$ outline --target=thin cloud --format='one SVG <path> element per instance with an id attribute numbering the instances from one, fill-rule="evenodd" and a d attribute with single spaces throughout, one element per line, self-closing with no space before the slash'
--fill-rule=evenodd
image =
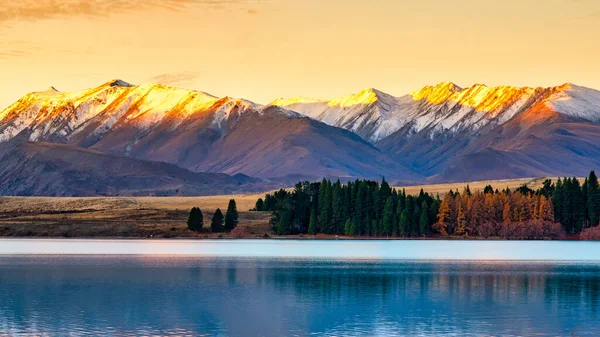
<path id="1" fill-rule="evenodd" d="M 168 85 L 187 84 L 198 78 L 200 75 L 196 72 L 182 72 L 178 73 L 167 73 L 158 75 L 150 78 L 149 81 L 153 83 L 163 84 Z"/>
<path id="2" fill-rule="evenodd" d="M 113 13 L 134 12 L 156 8 L 162 8 L 174 11 L 181 11 L 193 6 L 203 6 L 208 8 L 223 9 L 228 9 L 234 7 L 244 7 L 250 3 L 256 2 L 256 0 L 20 0 L 16 1 L 6 1 L 0 8 L 0 23 L 6 23 L 23 21 L 27 22 L 67 17 L 89 17 L 108 16 Z"/>
<path id="3" fill-rule="evenodd" d="M 15 57 L 20 57 L 30 55 L 32 54 L 32 52 L 23 50 L 10 50 L 6 51 L 0 51 L 0 59 L 5 59 Z"/>

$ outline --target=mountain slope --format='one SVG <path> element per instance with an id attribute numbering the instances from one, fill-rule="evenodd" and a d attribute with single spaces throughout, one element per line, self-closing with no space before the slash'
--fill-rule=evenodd
<path id="1" fill-rule="evenodd" d="M 591 149 L 600 139 L 595 132 L 587 133 L 582 130 L 598 130 L 600 118 L 600 92 L 568 84 L 551 88 L 520 88 L 506 87 L 488 88 L 479 85 L 448 96 L 436 95 L 435 89 L 423 94 L 419 102 L 423 110 L 422 114 L 376 145 L 383 151 L 400 161 L 431 176 L 440 174 L 439 180 L 451 180 L 526 177 L 545 175 L 568 175 L 579 174 L 597 167 L 597 149 Z M 493 175 L 479 164 L 489 165 L 493 162 L 497 162 L 493 167 Z M 429 117 L 431 122 L 421 122 Z M 413 94 L 417 99 L 421 96 Z M 568 165 L 560 164 L 566 161 Z"/>
<path id="2" fill-rule="evenodd" d="M 571 84 L 548 88 L 489 87 L 479 84 L 463 89 L 450 82 L 445 82 L 434 86 L 427 86 L 406 96 L 396 97 L 371 89 L 345 97 L 326 101 L 303 99 L 276 100 L 272 104 L 294 110 L 321 121 L 353 131 L 401 163 L 437 180 L 494 179 L 546 175 L 580 174 L 585 170 L 598 167 L 596 143 L 600 140 L 596 132 L 600 117 L 600 92 Z M 560 164 L 567 159 L 570 165 Z"/>
<path id="3" fill-rule="evenodd" d="M 600 122 L 600 114 L 589 111 L 600 106 L 600 95 L 594 90 L 569 84 L 551 88 L 521 88 L 506 86 L 492 88 L 479 84 L 463 89 L 450 82 L 445 82 L 434 86 L 427 86 L 408 95 L 397 97 L 372 89 L 364 90 L 356 94 L 330 100 L 314 100 L 301 98 L 289 99 L 279 99 L 271 103 L 298 112 L 323 122 L 355 132 L 365 139 L 373 143 L 380 141 L 397 131 L 408 126 L 410 132 L 417 133 L 427 129 L 429 133 L 448 130 L 456 132 L 465 128 L 476 130 L 492 125 L 500 125 L 539 102 L 544 101 L 560 113 L 571 116 L 583 118 L 593 122 Z"/>
<path id="4" fill-rule="evenodd" d="M 282 99 L 275 100 L 270 104 L 298 112 L 327 124 L 352 131 L 368 141 L 375 142 L 389 135 L 398 129 L 406 122 L 398 110 L 398 99 L 375 89 L 367 89 L 355 94 L 328 100 L 317 100 L 304 98 Z"/>
<path id="5" fill-rule="evenodd" d="M 244 115 L 232 125 L 227 136 L 215 143 L 208 158 L 194 169 L 199 171 L 232 173 L 241 172 L 252 176 L 270 178 L 288 175 L 303 175 L 318 179 L 326 176 L 347 178 L 352 177 L 380 178 L 382 176 L 411 181 L 421 180 L 422 177 L 398 164 L 356 135 L 342 129 L 332 127 L 308 118 L 288 118 L 280 114 L 283 109 L 276 107 L 267 107 L 261 115 L 249 113 Z"/>
<path id="6" fill-rule="evenodd" d="M 385 177 L 403 180 L 419 180 L 424 178 L 392 160 L 371 145 L 349 132 L 332 127 L 285 109 L 269 106 L 265 107 L 246 100 L 227 97 L 218 98 L 205 93 L 157 85 L 134 86 L 119 80 L 113 80 L 97 88 L 73 93 L 62 93 L 52 90 L 28 94 L 0 114 L 0 141 L 7 141 L 17 136 L 33 141 L 58 143 L 96 150 L 104 153 L 138 159 L 171 163 L 191 170 L 205 172 L 241 173 L 264 178 L 279 178 L 290 175 L 343 177 Z"/>
<path id="7" fill-rule="evenodd" d="M 148 195 L 200 195 L 227 194 L 241 192 L 261 191 L 275 186 L 261 180 L 241 175 L 229 176 L 224 174 L 196 173 L 166 163 L 149 162 L 108 155 L 95 151 L 78 148 L 66 145 L 36 142 L 14 142 L 10 144 L 4 144 L 0 153 L 0 160 L 4 163 L 0 167 L 0 195 L 72 196 L 119 195 L 139 196 Z"/>

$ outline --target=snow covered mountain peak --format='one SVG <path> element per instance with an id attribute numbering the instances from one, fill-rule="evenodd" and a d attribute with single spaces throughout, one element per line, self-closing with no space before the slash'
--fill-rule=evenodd
<path id="1" fill-rule="evenodd" d="M 571 83 L 567 83 L 563 85 L 555 88 L 555 92 L 546 100 L 545 104 L 557 112 L 566 115 L 574 117 L 581 118 L 595 122 L 600 122 L 600 91 L 577 85 Z"/>
<path id="2" fill-rule="evenodd" d="M 80 133 L 93 135 L 100 137 L 113 128 L 126 126 L 134 130 L 144 130 L 148 132 L 162 125 L 167 128 L 175 128 L 186 120 L 207 119 L 214 121 L 215 127 L 220 128 L 222 123 L 233 113 L 238 115 L 246 111 L 258 111 L 258 107 L 255 103 L 245 100 L 226 97 L 222 99 L 200 91 L 188 90 L 157 84 L 132 85 L 122 80 L 111 80 L 95 88 L 73 92 L 60 92 L 53 90 L 29 93 L 0 113 L 0 142 L 9 140 L 22 132 L 26 133 L 31 141 L 62 139 L 67 141 Z"/>
<path id="3" fill-rule="evenodd" d="M 367 88 L 357 93 L 332 99 L 328 101 L 329 105 L 333 107 L 351 107 L 357 105 L 368 105 L 373 103 L 381 99 L 385 99 L 391 97 L 391 96 L 373 88 Z"/>
<path id="4" fill-rule="evenodd" d="M 502 124 L 537 104 L 546 104 L 554 111 L 566 115 L 600 122 L 600 92 L 568 83 L 561 86 L 550 88 L 538 88 L 505 86 L 489 87 L 483 84 L 475 84 L 467 88 L 463 88 L 451 82 L 443 82 L 433 86 L 426 86 L 405 96 L 395 97 L 374 89 L 367 89 L 355 94 L 324 101 L 290 100 L 280 100 L 273 103 L 298 112 L 331 125 L 344 128 L 354 132 L 370 142 L 375 143 L 403 128 L 409 133 L 418 133 L 426 129 L 429 134 L 449 132 L 453 133 L 467 129 L 476 131 L 488 125 L 494 126 Z"/>
<path id="5" fill-rule="evenodd" d="M 450 97 L 456 93 L 462 91 L 463 89 L 452 82 L 443 82 L 433 86 L 426 86 L 421 89 L 416 91 L 410 94 L 414 100 L 418 101 L 424 99 L 434 104 L 438 104 L 445 101 Z"/>

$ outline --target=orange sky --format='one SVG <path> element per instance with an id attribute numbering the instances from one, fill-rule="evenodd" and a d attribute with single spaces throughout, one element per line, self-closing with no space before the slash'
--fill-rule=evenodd
<path id="1" fill-rule="evenodd" d="M 120 78 L 134 84 L 156 82 L 205 91 L 220 96 L 244 97 L 264 104 L 278 97 L 302 96 L 324 98 L 357 92 L 367 87 L 374 87 L 395 95 L 406 94 L 425 85 L 449 80 L 466 87 L 474 83 L 540 86 L 551 86 L 569 82 L 600 89 L 600 0 L 506 0 L 502 1 L 472 0 L 441 1 L 435 0 L 111 0 L 93 2 L 86 0 L 21 0 L 2 4 L 0 12 L 0 110 L 28 92 L 44 89 L 52 85 L 61 90 L 77 90 L 99 85 L 113 78 Z"/>

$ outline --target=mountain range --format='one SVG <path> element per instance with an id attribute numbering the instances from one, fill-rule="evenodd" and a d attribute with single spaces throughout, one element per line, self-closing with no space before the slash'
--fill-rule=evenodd
<path id="1" fill-rule="evenodd" d="M 96 88 L 75 92 L 60 92 L 54 88 L 26 95 L 0 113 L 0 158 L 4 165 L 0 172 L 0 194 L 37 195 L 139 195 L 148 193 L 192 195 L 252 191 L 267 187 L 283 186 L 299 179 L 317 180 L 323 177 L 347 179 L 384 177 L 397 183 L 442 182 L 545 176 L 582 175 L 600 166 L 600 91 L 569 84 L 548 88 L 489 87 L 479 84 L 463 89 L 450 82 L 425 87 L 408 95 L 396 97 L 374 89 L 366 89 L 356 94 L 328 100 L 302 98 L 278 99 L 266 105 L 229 97 L 219 98 L 203 92 L 175 88 L 158 84 L 133 85 L 121 80 L 112 80 Z"/>

